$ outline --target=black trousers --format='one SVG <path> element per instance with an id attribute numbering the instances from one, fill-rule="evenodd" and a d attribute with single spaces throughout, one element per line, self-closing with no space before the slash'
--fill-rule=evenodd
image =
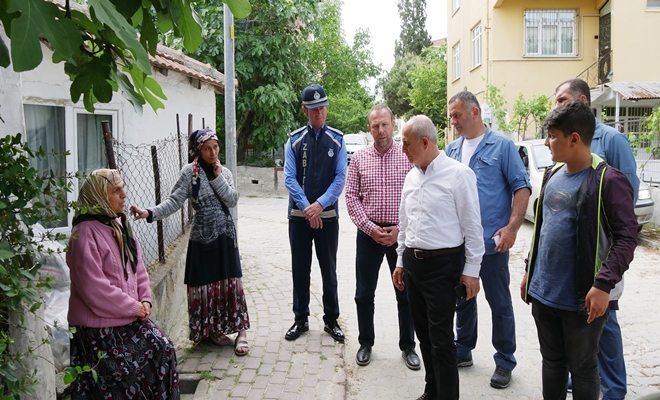
<path id="1" fill-rule="evenodd" d="M 454 400 L 459 398 L 459 384 L 458 369 L 456 363 L 456 350 L 454 342 L 453 323 L 456 304 L 456 298 L 454 288 L 458 283 L 464 266 L 464 250 L 462 249 L 454 254 L 434 257 L 426 259 L 418 259 L 404 251 L 403 261 L 405 285 L 407 290 L 416 334 L 420 343 L 420 348 L 426 372 L 425 379 L 426 383 L 425 392 L 433 399 Z"/>
<path id="2" fill-rule="evenodd" d="M 571 372 L 573 388 L 573 400 L 597 400 L 600 396 L 600 383 L 597 360 L 599 340 L 606 320 L 607 314 L 587 324 L 587 317 L 585 313 L 566 311 L 546 306 L 532 297 L 532 314 L 536 323 L 542 358 L 542 383 L 544 400 L 556 400 L 565 399 L 567 395 L 568 372 Z"/>
<path id="3" fill-rule="evenodd" d="M 396 250 L 397 244 L 387 247 L 377 243 L 372 238 L 362 231 L 358 230 L 356 238 L 356 290 L 355 295 L 359 332 L 358 340 L 361 345 L 373 346 L 375 341 L 374 318 L 374 305 L 375 291 L 377 287 L 379 272 L 384 256 L 386 257 L 389 268 L 391 274 L 396 266 L 397 256 Z M 397 304 L 399 328 L 399 346 L 400 350 L 414 349 L 415 345 L 414 338 L 414 330 L 409 303 L 405 289 L 401 292 L 394 287 Z"/>
<path id="4" fill-rule="evenodd" d="M 307 221 L 303 219 L 289 219 L 289 236 L 292 258 L 293 298 L 293 310 L 296 321 L 306 321 L 310 313 L 309 309 L 310 293 L 310 278 L 312 258 L 312 241 L 314 245 L 320 268 L 323 284 L 323 292 L 324 322 L 329 323 L 336 321 L 339 315 L 339 309 L 337 289 L 336 264 L 336 259 L 338 243 L 338 220 L 323 219 L 323 229 L 312 229 Z"/>

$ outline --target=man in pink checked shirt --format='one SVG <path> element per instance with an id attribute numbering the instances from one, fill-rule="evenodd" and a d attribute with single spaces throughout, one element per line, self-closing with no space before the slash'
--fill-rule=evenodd
<path id="1" fill-rule="evenodd" d="M 355 300 L 357 308 L 360 347 L 356 355 L 356 363 L 361 366 L 367 366 L 371 360 L 371 350 L 375 342 L 374 323 L 374 299 L 380 267 L 385 255 L 391 274 L 396 266 L 397 256 L 396 252 L 399 220 L 398 216 L 401 192 L 406 174 L 412 167 L 400 144 L 393 141 L 394 115 L 387 105 L 381 104 L 373 107 L 368 114 L 368 128 L 374 139 L 373 144 L 355 153 L 351 159 L 346 184 L 346 202 L 349 215 L 358 228 L 356 240 L 356 287 Z M 395 289 L 398 310 L 399 330 L 399 345 L 405 365 L 412 370 L 420 370 L 420 359 L 415 352 L 414 329 L 406 292 Z"/>

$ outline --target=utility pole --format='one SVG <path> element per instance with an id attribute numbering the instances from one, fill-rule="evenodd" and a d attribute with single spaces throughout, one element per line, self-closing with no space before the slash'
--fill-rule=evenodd
<path id="1" fill-rule="evenodd" d="M 235 103 L 235 76 L 234 53 L 234 22 L 233 15 L 225 2 L 224 7 L 224 66 L 225 86 L 224 90 L 225 108 L 225 152 L 226 154 L 225 167 L 229 168 L 233 176 L 235 186 L 238 181 L 237 172 L 236 145 L 236 126 Z M 231 209 L 232 216 L 236 221 L 238 216 L 236 206 Z"/>

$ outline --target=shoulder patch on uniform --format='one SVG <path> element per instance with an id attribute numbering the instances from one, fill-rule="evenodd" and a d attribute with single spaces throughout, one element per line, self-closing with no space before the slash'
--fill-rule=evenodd
<path id="1" fill-rule="evenodd" d="M 338 135 L 342 136 L 344 135 L 343 132 L 335 128 L 328 126 L 326 126 L 326 129 L 331 132 Z"/>
<path id="2" fill-rule="evenodd" d="M 293 136 L 307 129 L 307 126 L 303 126 L 289 133 L 289 137 Z"/>

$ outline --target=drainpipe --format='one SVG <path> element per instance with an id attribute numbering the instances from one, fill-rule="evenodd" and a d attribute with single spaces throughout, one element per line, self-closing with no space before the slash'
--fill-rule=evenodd
<path id="1" fill-rule="evenodd" d="M 614 125 L 615 129 L 620 130 L 620 109 L 621 97 L 619 93 L 615 91 L 615 121 Z"/>

